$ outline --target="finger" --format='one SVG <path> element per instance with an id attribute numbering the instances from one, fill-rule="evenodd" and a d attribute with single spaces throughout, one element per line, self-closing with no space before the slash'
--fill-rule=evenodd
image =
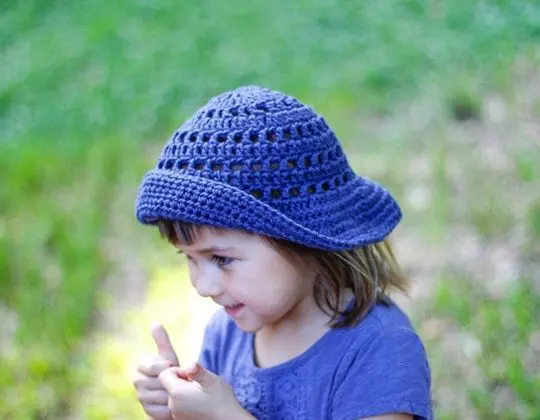
<path id="1" fill-rule="evenodd" d="M 140 374 L 134 379 L 133 383 L 134 387 L 139 391 L 146 390 L 163 390 L 164 388 L 160 381 L 158 377 L 152 378 L 146 376 L 141 374 Z"/>
<path id="2" fill-rule="evenodd" d="M 140 402 L 146 405 L 167 405 L 169 396 L 168 392 L 163 388 L 160 390 L 143 390 L 138 393 L 138 398 Z"/>
<path id="3" fill-rule="evenodd" d="M 156 344 L 160 356 L 169 361 L 175 366 L 179 366 L 179 362 L 175 351 L 170 340 L 170 338 L 166 330 L 162 324 L 155 324 L 152 328 L 152 335 Z"/>
<path id="4" fill-rule="evenodd" d="M 172 367 L 172 362 L 165 360 L 146 360 L 141 363 L 138 367 L 138 371 L 143 374 L 150 377 L 158 377 L 161 372 L 166 369 Z"/>
<path id="5" fill-rule="evenodd" d="M 159 379 L 163 387 L 170 395 L 176 389 L 180 383 L 185 381 L 178 375 L 184 375 L 184 371 L 179 368 L 174 367 L 168 369 L 164 371 L 159 375 Z"/>
<path id="6" fill-rule="evenodd" d="M 152 419 L 157 420 L 169 420 L 171 417 L 171 413 L 169 408 L 168 405 L 159 405 L 155 404 L 157 405 L 144 405 L 143 407 L 145 411 Z"/>
<path id="7" fill-rule="evenodd" d="M 192 380 L 198 383 L 204 388 L 209 388 L 213 386 L 219 379 L 219 377 L 213 373 L 207 370 L 198 363 L 194 363 L 189 368 L 184 370 L 190 380 Z"/>

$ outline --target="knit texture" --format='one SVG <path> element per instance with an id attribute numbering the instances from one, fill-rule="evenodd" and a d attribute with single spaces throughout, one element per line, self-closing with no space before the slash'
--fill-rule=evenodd
<path id="1" fill-rule="evenodd" d="M 214 97 L 182 125 L 170 138 L 163 150 L 156 167 L 147 173 L 139 188 L 136 206 L 136 216 L 142 224 L 153 224 L 160 219 L 172 220 L 237 229 L 288 240 L 311 247 L 329 250 L 351 249 L 383 240 L 395 227 L 401 219 L 401 210 L 389 192 L 377 183 L 356 174 L 352 169 L 332 129 L 313 109 L 290 96 L 258 86 L 246 86 Z"/>

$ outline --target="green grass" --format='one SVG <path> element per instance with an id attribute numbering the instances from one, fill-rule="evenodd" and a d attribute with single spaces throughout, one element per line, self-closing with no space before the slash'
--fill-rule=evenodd
<path id="1" fill-rule="evenodd" d="M 30 138 L 59 139 L 68 142 L 95 139 L 102 135 L 143 138 L 165 132 L 212 94 L 247 83 L 261 83 L 299 95 L 324 108 L 338 108 L 391 109 L 396 101 L 434 85 L 451 99 L 471 90 L 462 81 L 482 87 L 505 77 L 507 65 L 522 50 L 539 39 L 540 10 L 534 1 L 479 2 L 455 1 L 448 4 L 432 1 L 337 2 L 333 1 L 261 2 L 238 0 L 233 5 L 207 1 L 188 6 L 174 1 L 109 3 L 102 1 L 66 3 L 56 2 L 7 2 L 0 18 L 0 37 L 5 64 L 0 71 L 0 110 L 6 139 Z"/>
<path id="2" fill-rule="evenodd" d="M 432 173 L 423 185 L 433 193 L 427 209 L 409 210 L 408 224 L 433 244 L 442 241 L 455 223 L 466 224 L 488 242 L 507 234 L 524 219 L 530 235 L 540 236 L 538 199 L 526 207 L 524 217 L 498 201 L 497 174 L 477 168 L 466 147 L 455 149 L 452 144 L 461 138 L 452 121 L 481 119 L 484 94 L 499 91 L 508 98 L 516 92 L 515 60 L 536 60 L 540 28 L 540 6 L 534 1 L 421 1 L 339 2 L 335 0 L 283 2 L 148 2 L 65 2 L 35 1 L 4 1 L 0 7 L 0 128 L 0 310 L 15 320 L 15 334 L 0 326 L 0 418 L 59 418 L 68 411 L 75 390 L 90 380 L 75 367 L 88 360 L 84 341 L 93 324 L 101 281 L 110 269 L 101 241 L 110 231 L 111 202 L 118 187 L 135 192 L 136 183 L 164 138 L 211 95 L 244 84 L 261 84 L 294 94 L 324 113 L 345 142 L 356 169 L 372 171 L 406 203 L 409 185 L 402 171 L 417 153 L 426 153 Z M 515 315 L 519 341 L 531 333 L 526 308 L 536 303 L 534 293 L 523 293 L 519 287 L 504 302 L 473 305 L 458 289 L 444 288 L 436 292 L 437 313 L 457 316 L 455 322 L 467 325 L 485 311 L 485 323 L 473 326 L 481 340 L 491 341 L 500 305 Z M 515 180 L 521 180 L 528 195 L 539 185 L 538 155 L 521 146 L 511 150 L 514 168 L 510 188 L 521 188 Z M 519 348 L 509 360 L 505 378 L 524 405 L 533 403 L 537 379 L 527 377 L 516 360 Z M 448 155 L 464 162 L 467 185 L 476 179 L 481 187 L 469 189 L 465 198 L 469 205 L 454 207 L 455 180 L 448 166 Z M 470 395 L 479 413 L 487 413 L 493 397 L 488 387 Z M 410 103 L 420 117 L 427 113 L 427 127 L 407 115 Z M 532 240 L 523 245 L 524 255 L 534 261 L 536 248 Z"/>

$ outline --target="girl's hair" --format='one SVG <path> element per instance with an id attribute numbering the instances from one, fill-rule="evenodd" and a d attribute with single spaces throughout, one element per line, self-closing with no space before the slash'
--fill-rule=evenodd
<path id="1" fill-rule="evenodd" d="M 316 279 L 314 289 L 314 298 L 318 307 L 331 317 L 328 325 L 333 328 L 348 327 L 357 324 L 371 308 L 376 303 L 390 304 L 389 292 L 396 289 L 406 294 L 409 288 L 409 281 L 402 273 L 396 261 L 388 240 L 351 250 L 341 251 L 328 251 L 310 248 L 284 240 L 263 236 L 265 240 L 291 262 L 298 258 L 315 263 L 316 271 Z M 199 225 L 175 221 L 159 220 L 158 225 L 161 236 L 175 246 L 182 243 L 191 244 L 196 236 Z M 344 311 L 340 309 L 346 290 L 351 290 L 354 295 L 354 306 Z"/>

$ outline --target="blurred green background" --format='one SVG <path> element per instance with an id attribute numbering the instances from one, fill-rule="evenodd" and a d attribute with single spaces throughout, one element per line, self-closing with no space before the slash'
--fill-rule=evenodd
<path id="1" fill-rule="evenodd" d="M 433 396 L 438 419 L 540 419 L 540 4 L 535 0 L 450 1 L 430 0 L 341 2 L 336 0 L 252 2 L 247 0 L 182 2 L 168 0 L 119 2 L 99 0 L 80 2 L 3 0 L 0 7 L 0 419 L 144 419 L 135 399 L 130 380 L 138 357 L 153 350 L 148 328 L 153 320 L 161 320 L 169 327 L 182 361 L 196 357 L 201 329 L 214 306 L 199 300 L 187 285 L 183 265 L 152 229 L 138 226 L 132 210 L 139 179 L 154 163 L 165 140 L 189 114 L 215 94 L 246 84 L 259 84 L 290 93 L 319 110 L 337 131 L 357 172 L 383 182 L 400 200 L 406 216 L 394 236 L 397 257 L 414 283 L 412 300 L 400 299 L 426 342 L 433 370 Z"/>

